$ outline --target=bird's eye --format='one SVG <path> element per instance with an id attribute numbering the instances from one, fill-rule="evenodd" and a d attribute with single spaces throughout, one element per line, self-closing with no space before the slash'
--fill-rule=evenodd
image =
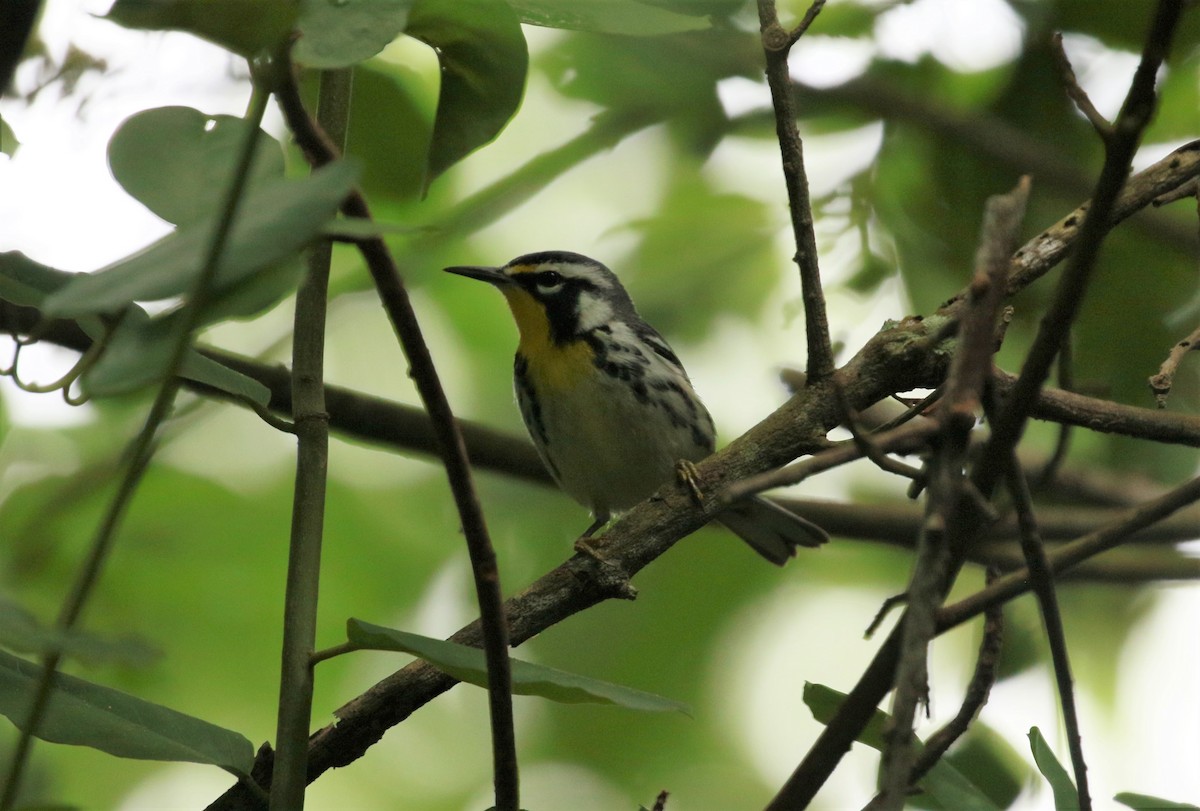
<path id="1" fill-rule="evenodd" d="M 550 270 L 538 272 L 535 280 L 538 287 L 546 291 L 551 291 L 562 286 L 564 280 L 562 274 L 556 271 Z"/>

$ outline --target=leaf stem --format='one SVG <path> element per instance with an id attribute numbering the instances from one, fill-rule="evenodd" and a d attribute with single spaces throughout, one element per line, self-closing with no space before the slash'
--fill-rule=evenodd
<path id="1" fill-rule="evenodd" d="M 328 290 L 333 245 L 325 239 L 311 247 L 307 256 L 307 272 L 298 290 L 294 318 L 292 395 L 293 421 L 297 438 L 297 458 L 284 610 L 282 656 L 276 739 L 269 807 L 274 811 L 299 811 L 304 805 L 307 780 L 307 750 L 314 688 L 313 651 L 315 644 L 328 463 L 329 419 L 325 404 L 323 371 Z M 324 128 L 344 146 L 348 125 L 353 77 L 351 68 L 321 72 L 317 114 Z"/>

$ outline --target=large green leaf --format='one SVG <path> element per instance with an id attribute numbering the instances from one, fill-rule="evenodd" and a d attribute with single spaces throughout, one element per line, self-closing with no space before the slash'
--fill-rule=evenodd
<path id="1" fill-rule="evenodd" d="M 275 180 L 250 190 L 239 206 L 239 215 L 223 252 L 213 291 L 216 297 L 228 296 L 258 273 L 272 267 L 290 257 L 318 235 L 356 181 L 358 173 L 354 166 L 342 160 L 318 170 L 303 180 Z M 46 299 L 45 310 L 48 315 L 63 317 L 119 311 L 133 301 L 158 301 L 185 295 L 201 271 L 210 245 L 218 212 L 214 212 L 201 220 L 190 222 L 143 251 L 93 274 L 80 274 Z"/>
<path id="2" fill-rule="evenodd" d="M 60 672 L 54 679 L 54 687 L 48 707 L 35 732 L 36 737 L 49 742 L 88 746 L 118 757 L 151 760 L 192 762 L 215 765 L 237 774 L 248 774 L 253 763 L 253 745 L 242 735 L 202 720 Z M 19 727 L 23 727 L 40 673 L 40 666 L 0 651 L 0 712 Z"/>
<path id="3" fill-rule="evenodd" d="M 650 6 L 636 0 L 507 0 L 523 23 L 545 27 L 637 36 L 649 36 L 708 28 L 712 24 L 703 17 Z M 728 8 L 729 2 L 721 0 L 722 7 Z"/>
<path id="4" fill-rule="evenodd" d="M 209 116 L 193 108 L 176 106 L 144 110 L 124 120 L 108 144 L 108 162 L 113 175 L 126 191 L 167 222 L 181 224 L 201 218 L 218 207 L 229 185 L 248 125 L 243 119 L 225 115 Z M 249 189 L 267 180 L 284 176 L 283 149 L 276 140 L 260 131 L 249 180 Z"/>
<path id="5" fill-rule="evenodd" d="M 297 26 L 300 33 L 293 55 L 296 61 L 308 67 L 325 69 L 344 67 L 361 62 L 375 55 L 404 31 L 414 0 L 302 0 Z"/>
<path id="6" fill-rule="evenodd" d="M 127 28 L 155 30 L 179 30 L 188 32 L 217 44 L 242 56 L 253 57 L 265 52 L 273 52 L 287 40 L 297 16 L 296 0 L 118 0 L 105 17 Z"/>
<path id="7" fill-rule="evenodd" d="M 934 798 L 943 808 L 959 811 L 999 811 L 999 807 L 966 777 L 943 759 L 938 761 L 920 782 L 920 786 Z M 823 685 L 806 682 L 802 698 L 818 722 L 829 724 L 846 695 Z M 860 742 L 881 751 L 886 746 L 884 733 L 891 720 L 887 713 L 877 710 L 858 738 Z M 923 746 L 918 740 L 917 747 Z"/>
<path id="8" fill-rule="evenodd" d="M 1036 765 L 1051 787 L 1053 792 L 1056 811 L 1076 811 L 1079 807 L 1079 795 L 1071 777 L 1054 754 L 1037 727 L 1032 727 L 1028 734 L 1031 749 Z"/>
<path id="9" fill-rule="evenodd" d="M 523 695 L 535 695 L 562 703 L 590 703 L 609 704 L 645 711 L 671 711 L 691 714 L 685 704 L 638 690 L 511 658 L 513 693 Z M 487 668 L 482 650 L 441 640 L 379 626 L 351 618 L 347 623 L 348 640 L 357 647 L 364 649 L 401 651 L 420 657 L 461 681 L 487 687 Z"/>
<path id="10" fill-rule="evenodd" d="M 441 69 L 441 87 L 426 172 L 426 186 L 449 167 L 497 136 L 519 107 L 524 90 L 528 61 L 526 42 L 516 15 L 503 0 L 417 0 L 411 9 L 406 33 L 426 43 L 436 51 Z"/>

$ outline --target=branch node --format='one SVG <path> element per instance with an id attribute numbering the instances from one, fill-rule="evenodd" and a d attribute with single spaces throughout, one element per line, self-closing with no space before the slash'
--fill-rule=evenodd
<path id="1" fill-rule="evenodd" d="M 637 591 L 630 581 L 630 576 L 622 566 L 610 559 L 604 557 L 582 537 L 575 544 L 576 555 L 568 563 L 568 568 L 575 577 L 605 598 L 636 600 Z"/>

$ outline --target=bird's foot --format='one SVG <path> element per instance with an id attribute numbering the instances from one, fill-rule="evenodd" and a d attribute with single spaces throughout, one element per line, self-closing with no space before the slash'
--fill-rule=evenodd
<path id="1" fill-rule="evenodd" d="M 687 488 L 692 499 L 697 507 L 703 506 L 703 493 L 699 485 L 699 475 L 696 465 L 688 460 L 682 459 L 676 462 L 675 470 L 678 481 Z"/>

